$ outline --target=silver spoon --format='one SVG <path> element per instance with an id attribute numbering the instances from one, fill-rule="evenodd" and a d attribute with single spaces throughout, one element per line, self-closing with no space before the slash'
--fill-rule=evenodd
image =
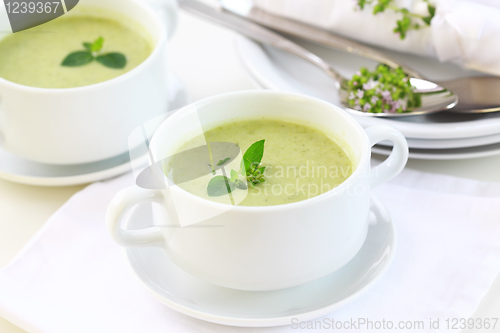
<path id="1" fill-rule="evenodd" d="M 272 14 L 257 7 L 250 1 L 217 0 L 222 8 L 258 24 L 280 32 L 314 42 L 318 44 L 337 49 L 382 63 L 394 68 L 401 67 L 411 77 L 425 79 L 420 73 L 377 50 L 367 46 L 339 36 L 332 33 L 301 22 Z M 487 113 L 500 111 L 500 77 L 484 76 L 475 76 L 443 81 L 433 81 L 455 93 L 459 98 L 459 103 L 449 111 L 456 113 Z"/>
<path id="2" fill-rule="evenodd" d="M 302 47 L 278 34 L 268 29 L 230 13 L 215 9 L 196 0 L 179 0 L 178 2 L 180 7 L 190 12 L 234 30 L 255 40 L 272 46 L 295 55 L 313 64 L 322 70 L 333 79 L 335 80 L 341 102 L 347 111 L 359 115 L 377 117 L 403 117 L 428 114 L 450 109 L 454 107 L 458 101 L 456 94 L 437 84 L 423 79 L 414 77 L 410 79 L 411 84 L 416 87 L 415 93 L 421 93 L 422 99 L 422 106 L 406 113 L 371 113 L 359 111 L 350 108 L 348 104 L 348 94 L 346 89 L 348 80 L 336 71 L 325 61 Z"/>

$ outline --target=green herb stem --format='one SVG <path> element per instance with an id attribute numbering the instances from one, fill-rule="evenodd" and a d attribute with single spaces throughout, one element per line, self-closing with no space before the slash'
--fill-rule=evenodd
<path id="1" fill-rule="evenodd" d="M 427 4 L 428 15 L 423 15 L 412 12 L 405 8 L 399 7 L 394 3 L 394 0 L 357 0 L 357 4 L 362 11 L 367 5 L 373 5 L 373 14 L 383 13 L 387 9 L 391 10 L 404 16 L 396 22 L 396 26 L 393 30 L 393 32 L 399 34 L 400 39 L 405 39 L 409 30 L 419 30 L 422 25 L 412 20 L 416 19 L 423 22 L 426 26 L 430 26 L 432 20 L 435 15 L 436 7 L 428 0 L 420 0 Z"/>

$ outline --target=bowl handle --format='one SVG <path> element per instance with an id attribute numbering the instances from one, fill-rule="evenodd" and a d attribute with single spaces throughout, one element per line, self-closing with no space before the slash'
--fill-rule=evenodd
<path id="1" fill-rule="evenodd" d="M 371 146 L 373 146 L 379 142 L 387 140 L 393 142 L 394 146 L 390 156 L 378 166 L 373 168 L 370 173 L 370 182 L 372 188 L 390 180 L 398 175 L 404 168 L 408 160 L 409 152 L 409 148 L 406 140 L 402 133 L 393 127 L 386 125 L 377 125 L 365 129 L 369 139 Z"/>
<path id="2" fill-rule="evenodd" d="M 122 246 L 128 247 L 160 246 L 164 245 L 165 239 L 163 234 L 159 227 L 152 227 L 140 230 L 125 230 L 121 228 L 121 223 L 127 211 L 138 204 L 146 202 L 154 202 L 163 204 L 164 198 L 161 190 L 157 190 L 145 189 L 133 186 L 120 191 L 112 200 L 108 208 L 106 218 L 106 224 L 109 232 L 115 242 Z"/>

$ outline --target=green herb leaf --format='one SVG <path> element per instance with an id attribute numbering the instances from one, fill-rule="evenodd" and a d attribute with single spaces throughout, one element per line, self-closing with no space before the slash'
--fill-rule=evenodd
<path id="1" fill-rule="evenodd" d="M 397 26 L 392 30 L 396 33 L 399 34 L 400 38 L 401 39 L 405 39 L 406 35 L 406 33 L 408 30 L 410 25 L 408 22 L 409 19 L 406 17 L 402 18 L 404 19 L 399 20 L 396 22 Z"/>
<path id="2" fill-rule="evenodd" d="M 115 52 L 109 53 L 102 55 L 97 54 L 102 50 L 104 42 L 104 37 L 98 37 L 93 43 L 85 42 L 84 41 L 83 45 L 86 51 L 80 51 L 74 52 L 69 55 L 63 60 L 62 65 L 71 67 L 84 65 L 93 61 L 94 59 L 105 66 L 111 68 L 121 69 L 125 67 L 127 63 L 126 57 L 121 53 Z"/>
<path id="3" fill-rule="evenodd" d="M 239 179 L 236 179 L 235 183 L 237 187 L 238 188 L 244 190 L 246 190 L 248 187 L 245 182 Z"/>
<path id="4" fill-rule="evenodd" d="M 259 167 L 261 161 L 263 156 L 264 146 L 265 140 L 261 140 L 253 144 L 244 154 L 242 163 L 244 163 L 245 170 L 244 174 L 246 177 L 248 184 L 253 188 L 255 185 L 264 181 L 263 174 L 265 167 Z"/>
<path id="5" fill-rule="evenodd" d="M 229 160 L 230 160 L 229 156 L 228 158 L 226 158 L 222 160 L 220 160 L 217 164 L 217 166 L 220 166 L 224 164 Z"/>
<path id="6" fill-rule="evenodd" d="M 126 57 L 122 54 L 120 53 L 114 52 L 106 54 L 96 57 L 97 61 L 105 66 L 110 68 L 121 69 L 125 67 L 127 63 Z"/>
<path id="7" fill-rule="evenodd" d="M 236 184 L 230 181 L 230 179 L 225 176 L 217 176 L 213 178 L 212 178 L 209 183 L 207 188 L 207 192 L 208 196 L 221 196 L 230 193 L 236 188 Z"/>
<path id="8" fill-rule="evenodd" d="M 100 37 L 94 41 L 91 46 L 91 51 L 96 53 L 101 51 L 103 46 L 104 40 L 104 38 L 102 37 Z"/>
<path id="9" fill-rule="evenodd" d="M 436 7 L 429 3 L 428 2 L 428 6 L 427 6 L 429 14 L 428 16 L 422 18 L 422 19 L 426 24 L 430 26 L 431 22 L 431 21 L 435 15 L 436 9 Z"/>
<path id="10" fill-rule="evenodd" d="M 94 59 L 93 55 L 88 51 L 78 51 L 70 54 L 65 58 L 61 64 L 62 66 L 73 67 L 81 66 L 92 62 Z"/>
<path id="11" fill-rule="evenodd" d="M 377 14 L 385 11 L 385 7 L 379 4 L 378 4 L 374 6 L 373 13 L 375 15 Z"/>
<path id="12" fill-rule="evenodd" d="M 92 43 L 90 43 L 84 42 L 83 44 L 84 48 L 90 52 L 92 52 Z"/>
<path id="13" fill-rule="evenodd" d="M 261 162 L 263 157 L 265 140 L 261 140 L 261 141 L 256 142 L 249 147 L 243 156 L 243 159 L 246 171 L 249 172 L 250 169 L 251 171 L 252 165 L 255 169 Z"/>
<path id="14" fill-rule="evenodd" d="M 387 9 L 391 10 L 402 15 L 401 19 L 397 20 L 396 26 L 393 30 L 393 32 L 399 35 L 400 39 L 405 39 L 409 30 L 419 30 L 422 26 L 413 20 L 421 19 L 427 26 L 430 26 L 432 18 L 435 16 L 436 8 L 429 0 L 419 0 L 422 2 L 426 3 L 429 15 L 427 16 L 412 12 L 406 8 L 398 6 L 397 2 L 393 0 L 357 0 L 357 8 L 362 10 L 369 5 L 373 6 L 372 12 L 375 14 L 383 13 Z"/>
<path id="15" fill-rule="evenodd" d="M 236 182 L 236 181 L 238 178 L 238 174 L 235 170 L 231 170 L 231 182 Z"/>
<path id="16" fill-rule="evenodd" d="M 367 0 L 358 0 L 358 5 L 362 11 L 363 8 L 364 10 L 364 7 L 367 2 Z"/>
<path id="17" fill-rule="evenodd" d="M 435 16 L 436 9 L 437 8 L 429 3 L 428 6 L 428 11 L 431 18 Z"/>
<path id="18" fill-rule="evenodd" d="M 246 175 L 247 177 L 247 172 L 245 166 L 245 160 L 243 159 L 241 160 L 240 169 L 240 174 L 245 177 Z"/>

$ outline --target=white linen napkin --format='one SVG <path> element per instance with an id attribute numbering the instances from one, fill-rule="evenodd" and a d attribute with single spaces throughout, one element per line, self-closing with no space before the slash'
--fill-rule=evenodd
<path id="1" fill-rule="evenodd" d="M 389 10 L 373 16 L 372 7 L 368 6 L 363 10 L 355 10 L 357 1 L 349 0 L 251 0 L 259 7 L 276 15 L 280 15 L 320 27 L 362 42 L 394 50 L 433 57 L 443 62 L 453 62 L 461 65 L 466 68 L 485 72 L 496 75 L 500 75 L 500 50 L 498 46 L 500 42 L 500 1 L 494 0 L 431 0 L 436 6 L 436 13 L 429 27 L 410 31 L 403 41 L 392 31 L 401 15 Z M 398 3 L 418 13 L 427 15 L 426 4 L 421 0 L 397 0 Z"/>
<path id="2" fill-rule="evenodd" d="M 293 326 L 259 329 L 241 329 L 209 323 L 183 315 L 163 305 L 138 283 L 130 272 L 122 249 L 112 242 L 103 223 L 107 205 L 116 192 L 132 183 L 132 175 L 126 176 L 91 185 L 70 199 L 43 227 L 9 266 L 0 270 L 0 315 L 29 332 L 57 333 L 78 332 L 108 333 L 145 332 L 294 332 Z M 353 302 L 327 316 L 339 321 L 361 318 L 372 320 L 422 320 L 425 324 L 424 332 L 429 331 L 429 318 L 440 319 L 442 330 L 446 318 L 470 318 L 500 270 L 500 183 L 487 183 L 405 170 L 398 178 L 377 188 L 374 192 L 388 208 L 394 220 L 398 236 L 397 252 L 393 264 L 379 282 Z"/>

